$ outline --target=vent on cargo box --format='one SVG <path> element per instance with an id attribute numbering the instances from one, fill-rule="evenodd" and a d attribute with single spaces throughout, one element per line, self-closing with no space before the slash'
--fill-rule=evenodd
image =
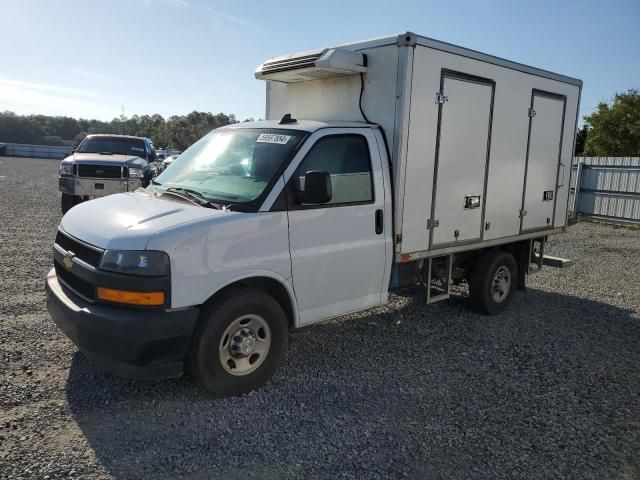
<path id="1" fill-rule="evenodd" d="M 342 49 L 326 49 L 316 52 L 277 58 L 265 62 L 257 68 L 255 75 L 256 79 L 270 80 L 288 83 L 298 82 L 358 74 L 366 71 L 365 59 L 363 54 Z"/>

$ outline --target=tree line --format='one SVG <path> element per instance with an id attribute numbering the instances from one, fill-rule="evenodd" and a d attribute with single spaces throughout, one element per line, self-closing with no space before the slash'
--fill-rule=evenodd
<path id="1" fill-rule="evenodd" d="M 0 142 L 48 145 L 77 145 L 87 134 L 98 133 L 124 134 L 151 138 L 157 148 L 166 148 L 183 150 L 214 128 L 237 123 L 236 117 L 232 114 L 202 112 L 194 111 L 186 115 L 172 116 L 166 119 L 159 114 L 149 115 L 134 115 L 129 118 L 115 118 L 109 122 L 92 119 L 77 119 L 65 116 L 27 115 L 18 115 L 10 111 L 0 112 Z"/>
<path id="2" fill-rule="evenodd" d="M 158 114 L 150 115 L 135 115 L 130 118 L 116 118 L 109 122 L 95 120 L 79 119 L 63 116 L 30 115 L 24 116 L 7 111 L 0 113 L 0 142 L 52 145 L 76 145 L 89 133 L 114 133 L 148 137 L 152 139 L 157 148 L 185 149 L 212 129 L 237 122 L 233 114 L 202 112 L 193 111 L 187 115 L 172 116 L 167 119 Z M 625 92 L 616 93 L 610 102 L 601 102 L 593 113 L 584 117 L 584 125 L 576 134 L 576 156 L 640 156 L 640 89 L 631 89 Z"/>
<path id="3" fill-rule="evenodd" d="M 599 102 L 593 113 L 584 117 L 584 126 L 578 130 L 576 138 L 576 156 L 640 156 L 640 89 L 630 89 L 625 92 L 615 94 L 611 102 Z"/>

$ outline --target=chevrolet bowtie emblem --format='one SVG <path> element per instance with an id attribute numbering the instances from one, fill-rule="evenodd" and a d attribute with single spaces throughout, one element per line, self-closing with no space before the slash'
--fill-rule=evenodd
<path id="1" fill-rule="evenodd" d="M 63 259 L 63 263 L 66 269 L 69 271 L 71 270 L 73 266 L 73 262 L 72 260 L 75 255 L 73 252 L 68 251 L 65 255 Z"/>

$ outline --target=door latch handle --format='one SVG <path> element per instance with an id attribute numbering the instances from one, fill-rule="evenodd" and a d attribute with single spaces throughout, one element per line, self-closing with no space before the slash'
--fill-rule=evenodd
<path id="1" fill-rule="evenodd" d="M 378 234 L 382 234 L 384 229 L 384 225 L 383 210 L 381 209 L 377 209 L 375 213 L 375 233 Z"/>
<path id="2" fill-rule="evenodd" d="M 561 162 L 559 166 L 559 171 L 557 187 L 561 187 L 564 186 L 565 176 L 565 164 Z M 561 171 L 561 176 L 560 174 Z"/>
<path id="3" fill-rule="evenodd" d="M 480 196 L 466 196 L 464 200 L 464 208 L 467 209 L 472 209 L 479 208 L 480 206 Z"/>

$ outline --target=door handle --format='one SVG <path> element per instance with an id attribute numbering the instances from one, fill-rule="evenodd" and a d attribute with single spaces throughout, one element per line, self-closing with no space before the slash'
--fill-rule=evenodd
<path id="1" fill-rule="evenodd" d="M 381 209 L 377 209 L 375 213 L 375 233 L 378 234 L 382 234 L 383 232 L 384 221 L 383 214 L 383 210 Z"/>
<path id="2" fill-rule="evenodd" d="M 557 183 L 557 187 L 561 187 L 564 186 L 565 176 L 565 166 L 561 161 L 560 166 L 558 178 L 559 182 Z M 561 172 L 561 177 L 560 174 L 560 170 Z"/>
<path id="3" fill-rule="evenodd" d="M 474 209 L 480 207 L 480 196 L 473 195 L 471 196 L 465 196 L 464 203 L 464 209 Z"/>

